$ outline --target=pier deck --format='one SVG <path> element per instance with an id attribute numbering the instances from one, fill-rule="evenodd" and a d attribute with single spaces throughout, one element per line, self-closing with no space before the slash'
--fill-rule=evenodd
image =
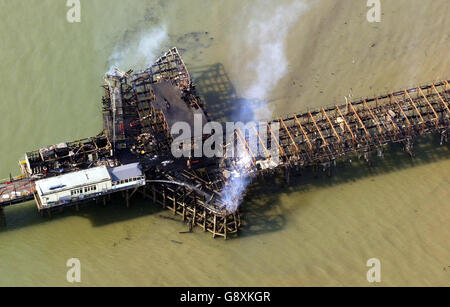
<path id="1" fill-rule="evenodd" d="M 11 205 L 20 203 L 28 201 L 33 199 L 33 194 L 35 190 L 34 180 L 27 178 L 14 178 L 11 180 L 0 182 L 0 207 L 6 207 Z"/>
<path id="2" fill-rule="evenodd" d="M 449 107 L 450 91 L 449 81 L 445 80 L 440 82 L 399 91 L 376 97 L 347 102 L 347 104 L 331 106 L 289 116 L 272 121 L 279 124 L 279 145 L 279 151 L 282 161 L 281 166 L 289 167 L 295 165 L 304 166 L 338 160 L 352 154 L 367 156 L 371 152 L 381 149 L 389 143 L 403 143 L 407 152 L 413 155 L 413 143 L 416 138 L 422 135 L 435 133 L 441 135 L 441 142 L 444 143 L 448 137 L 450 118 L 450 111 Z"/>
<path id="3" fill-rule="evenodd" d="M 117 70 L 115 74 L 106 76 L 102 101 L 104 127 L 102 133 L 92 138 L 49 146 L 26 154 L 25 161 L 21 163 L 23 176 L 0 182 L 0 198 L 1 220 L 5 220 L 4 207 L 31 200 L 35 194 L 35 180 L 51 177 L 104 165 L 109 168 L 139 162 L 146 177 L 146 185 L 132 190 L 121 191 L 128 207 L 130 198 L 138 192 L 146 198 L 180 216 L 192 227 L 196 226 L 213 235 L 227 238 L 238 233 L 241 223 L 239 212 L 239 203 L 242 198 L 233 200 L 233 204 L 225 204 L 221 195 L 227 184 L 227 176 L 236 164 L 236 158 L 193 158 L 193 156 L 175 159 L 171 153 L 173 137 L 170 127 L 177 121 L 183 121 L 192 126 L 194 114 L 200 114 L 205 125 L 208 116 L 194 86 L 184 63 L 176 48 L 172 48 L 146 70 L 134 74 Z M 413 145 L 416 138 L 428 134 L 440 135 L 442 144 L 447 143 L 450 120 L 450 80 L 445 80 L 370 98 L 350 99 L 344 104 L 329 106 L 281 117 L 263 124 L 270 129 L 266 144 L 256 130 L 258 146 L 265 149 L 277 147 L 280 159 L 276 164 L 270 163 L 273 157 L 256 155 L 250 146 L 249 131 L 235 130 L 233 142 L 248 153 L 251 162 L 245 170 L 251 179 L 285 170 L 287 182 L 289 170 L 318 166 L 330 169 L 335 161 L 348 159 L 354 155 L 370 160 L 373 152 L 380 153 L 387 144 L 402 143 L 407 154 L 414 155 Z M 110 190 L 95 198 L 105 203 L 111 193 L 117 193 Z M 278 138 L 271 129 L 273 125 L 278 126 Z M 52 211 L 38 204 L 39 211 Z M 78 207 L 79 202 L 68 202 Z"/>

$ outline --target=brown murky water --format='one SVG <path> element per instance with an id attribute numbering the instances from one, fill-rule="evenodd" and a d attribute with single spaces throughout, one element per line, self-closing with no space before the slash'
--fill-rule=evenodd
<path id="1" fill-rule="evenodd" d="M 443 0 L 428 1 L 412 0 L 382 1 L 382 22 L 367 23 L 365 1 L 351 0 L 305 1 L 307 8 L 296 9 L 288 18 L 292 25 L 280 39 L 276 34 L 284 31 L 272 16 L 279 8 L 294 6 L 293 1 L 216 1 L 207 5 L 204 1 L 156 1 L 82 0 L 81 23 L 70 24 L 66 20 L 65 0 L 0 0 L 0 58 L 2 64 L 0 114 L 0 177 L 18 173 L 17 162 L 25 152 L 45 145 L 92 136 L 101 130 L 100 102 L 102 77 L 112 64 L 141 67 L 166 48 L 175 45 L 179 47 L 211 112 L 219 118 L 229 117 L 241 105 L 257 74 L 263 72 L 280 79 L 266 95 L 274 116 L 343 101 L 345 95 L 365 96 L 449 77 L 450 23 L 447 18 L 450 2 Z M 137 199 L 129 211 L 118 198 L 106 208 L 92 206 L 77 213 L 70 210 L 50 220 L 39 216 L 33 202 L 6 209 L 8 228 L 0 233 L 0 285 L 66 285 L 66 259 L 79 257 L 82 267 L 82 285 L 227 286 L 368 285 L 366 260 L 379 257 L 382 267 L 382 285 L 450 285 L 450 197 L 449 193 L 450 173 L 449 146 L 439 147 L 437 139 L 417 147 L 417 158 L 411 162 L 397 147 L 371 170 L 364 165 L 338 169 L 334 178 L 305 176 L 295 178 L 296 184 L 286 189 L 282 183 L 253 187 L 243 205 L 247 223 L 240 238 L 227 241 L 215 240 L 198 230 L 193 234 L 178 234 L 187 229 L 183 223 L 160 218 L 171 215 L 150 203 Z M 268 43 L 264 37 L 280 43 L 288 63 L 282 74 L 263 56 L 255 57 L 255 52 Z M 275 25 L 254 40 L 251 26 L 255 20 L 269 20 Z"/>

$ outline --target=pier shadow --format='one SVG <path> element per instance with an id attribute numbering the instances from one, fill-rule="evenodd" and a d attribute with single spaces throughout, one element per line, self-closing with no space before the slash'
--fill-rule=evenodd
<path id="1" fill-rule="evenodd" d="M 364 178 L 374 177 L 425 165 L 450 158 L 450 144 L 440 145 L 440 136 L 425 136 L 416 140 L 415 147 L 415 157 L 411 158 L 408 154 L 404 152 L 401 145 L 393 144 L 387 147 L 382 158 L 373 156 L 370 165 L 363 159 L 359 160 L 354 156 L 349 157 L 352 161 L 347 160 L 338 162 L 331 172 L 331 176 L 326 172 L 314 170 L 310 167 L 297 171 L 290 171 L 290 185 L 285 182 L 284 175 L 280 173 L 252 184 L 248 189 L 248 193 L 241 206 L 245 222 L 242 232 L 243 237 L 263 234 L 283 230 L 288 222 L 282 206 L 281 195 L 290 195 L 309 192 L 313 188 L 317 191 L 334 186 L 358 181 Z M 317 203 L 308 203 L 303 200 L 295 210 L 301 210 L 307 206 L 321 206 Z"/>
<path id="2" fill-rule="evenodd" d="M 190 72 L 198 93 L 204 104 L 210 120 L 219 122 L 236 121 L 248 122 L 254 119 L 254 106 L 259 103 L 254 100 L 246 99 L 238 96 L 235 88 L 225 70 L 224 66 L 220 63 L 215 64 L 190 68 Z"/>
<path id="3" fill-rule="evenodd" d="M 27 227 L 52 223 L 58 221 L 62 221 L 67 218 L 80 217 L 89 220 L 93 227 L 101 227 L 116 223 L 128 221 L 153 215 L 163 215 L 168 211 L 155 204 L 150 199 L 145 199 L 140 195 L 133 196 L 130 202 L 131 206 L 127 209 L 125 199 L 119 195 L 112 195 L 105 207 L 102 202 L 97 203 L 92 201 L 81 204 L 78 212 L 74 206 L 62 209 L 64 210 L 54 212 L 50 218 L 47 214 L 41 216 L 37 211 L 35 202 L 33 201 L 5 209 L 6 221 L 7 225 L 0 227 L 0 235 L 5 232 L 17 230 Z M 180 224 L 183 223 L 180 219 Z"/>

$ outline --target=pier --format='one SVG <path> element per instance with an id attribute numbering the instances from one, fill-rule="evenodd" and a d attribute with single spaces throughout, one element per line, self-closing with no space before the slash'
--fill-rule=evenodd
<path id="1" fill-rule="evenodd" d="M 35 199 L 38 211 L 49 215 L 54 211 L 69 207 L 78 207 L 81 203 L 92 201 L 107 203 L 110 194 L 121 193 L 124 197 L 124 202 L 128 208 L 132 196 L 139 194 L 149 201 L 170 211 L 188 224 L 190 230 L 196 227 L 217 237 L 229 238 L 238 234 L 241 223 L 238 198 L 231 206 L 223 201 L 222 192 L 227 183 L 226 173 L 235 162 L 234 158 L 174 158 L 171 153 L 173 138 L 170 128 L 176 121 L 184 121 L 193 127 L 194 116 L 201 116 L 205 124 L 209 119 L 207 111 L 198 95 L 190 75 L 177 49 L 172 48 L 147 69 L 139 72 L 115 70 L 113 74 L 105 76 L 104 94 L 101 100 L 104 130 L 96 136 L 82 140 L 57 144 L 26 153 L 24 161 L 20 162 L 21 176 L 0 181 L 0 223 L 5 224 L 4 208 Z M 429 134 L 440 135 L 442 145 L 447 142 L 450 118 L 449 102 L 450 96 L 449 79 L 368 98 L 348 99 L 346 103 L 319 108 L 281 117 L 265 123 L 270 135 L 272 123 L 279 125 L 279 138 L 271 138 L 269 144 L 262 142 L 263 137 L 256 132 L 261 147 L 277 146 L 280 158 L 275 165 L 270 156 L 262 158 L 251 151 L 247 133 L 235 130 L 233 141 L 246 151 L 252 161 L 245 171 L 252 180 L 280 172 L 284 173 L 288 182 L 290 170 L 311 167 L 318 167 L 328 170 L 338 161 L 349 159 L 354 156 L 370 161 L 374 154 L 381 155 L 386 145 L 399 142 L 410 156 L 414 156 L 414 142 L 418 137 Z"/>
<path id="2" fill-rule="evenodd" d="M 369 154 L 377 152 L 381 153 L 385 146 L 392 143 L 402 143 L 407 154 L 414 155 L 414 140 L 423 135 L 430 134 L 437 134 L 441 136 L 441 144 L 447 143 L 450 118 L 449 101 L 450 86 L 448 80 L 398 91 L 371 98 L 362 98 L 355 101 L 349 101 L 345 104 L 326 107 L 307 112 L 295 114 L 275 120 L 280 126 L 278 147 L 282 161 L 281 166 L 287 167 L 296 166 L 304 167 L 309 165 L 329 163 L 347 158 L 352 154 L 369 159 Z"/>

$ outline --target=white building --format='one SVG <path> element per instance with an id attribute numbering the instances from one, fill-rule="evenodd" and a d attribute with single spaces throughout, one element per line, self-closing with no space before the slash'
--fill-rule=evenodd
<path id="1" fill-rule="evenodd" d="M 112 193 L 122 190 L 131 189 L 145 185 L 145 177 L 138 163 L 134 163 L 114 168 L 108 168 L 105 166 L 96 167 L 36 181 L 37 201 L 38 209 L 45 209 L 64 205 L 94 198 L 101 195 Z"/>
<path id="2" fill-rule="evenodd" d="M 112 189 L 115 190 L 129 189 L 137 186 L 141 186 L 145 185 L 145 177 L 140 168 L 138 163 L 132 163 L 134 164 L 129 164 L 113 168 L 108 169 L 111 178 L 112 184 Z"/>

